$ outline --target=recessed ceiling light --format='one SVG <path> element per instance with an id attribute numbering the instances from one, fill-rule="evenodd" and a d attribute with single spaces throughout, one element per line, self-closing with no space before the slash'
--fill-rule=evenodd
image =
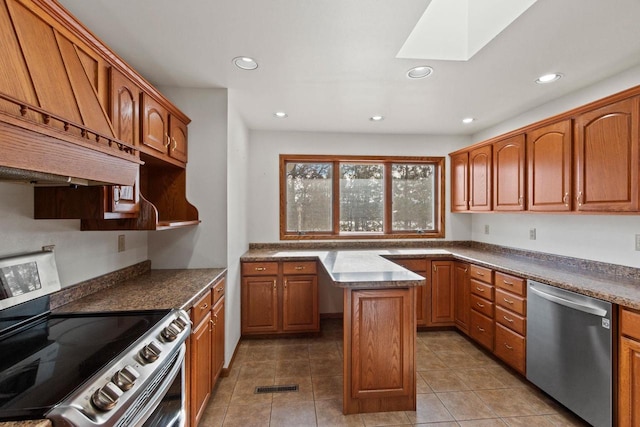
<path id="1" fill-rule="evenodd" d="M 469 117 L 462 119 L 462 122 L 465 124 L 469 124 L 475 121 L 475 118 Z"/>
<path id="2" fill-rule="evenodd" d="M 563 75 L 560 73 L 549 73 L 551 74 L 546 74 L 541 76 L 534 81 L 539 84 L 544 84 L 554 82 L 560 79 Z"/>
<path id="3" fill-rule="evenodd" d="M 245 70 L 254 70 L 259 67 L 258 66 L 257 62 L 252 58 L 243 56 L 240 56 L 233 59 L 233 63 L 239 68 Z"/>
<path id="4" fill-rule="evenodd" d="M 273 115 L 278 118 L 287 118 L 288 116 L 288 114 L 282 111 L 277 111 L 279 112 L 275 112 Z"/>
<path id="5" fill-rule="evenodd" d="M 378 122 L 384 120 L 384 116 L 380 115 L 376 115 L 369 118 L 370 121 Z"/>
<path id="6" fill-rule="evenodd" d="M 433 70 L 431 67 L 427 66 L 418 66 L 413 68 L 412 68 L 407 72 L 407 76 L 412 79 L 417 79 L 424 78 L 432 74 Z"/>

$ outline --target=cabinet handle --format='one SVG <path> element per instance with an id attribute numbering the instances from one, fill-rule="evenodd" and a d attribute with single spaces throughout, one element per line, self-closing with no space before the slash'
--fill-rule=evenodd
<path id="1" fill-rule="evenodd" d="M 515 302 L 506 298 L 503 298 L 504 302 L 509 303 L 507 304 L 513 305 L 514 303 Z"/>
<path id="2" fill-rule="evenodd" d="M 569 206 L 569 194 L 570 193 L 566 192 L 563 198 L 563 202 L 565 206 Z"/>
<path id="3" fill-rule="evenodd" d="M 205 303 L 199 308 L 202 310 L 206 310 L 208 308 L 208 304 L 206 303 Z"/>
<path id="4" fill-rule="evenodd" d="M 173 142 L 173 147 L 170 149 L 174 152 L 177 147 L 177 140 L 173 137 L 171 138 Z"/>
<path id="5" fill-rule="evenodd" d="M 215 326 L 213 321 L 211 318 L 209 322 L 210 324 L 210 330 L 211 332 L 214 326 Z"/>
<path id="6" fill-rule="evenodd" d="M 504 343 L 504 346 L 509 350 L 513 350 L 513 347 L 508 345 L 507 343 Z"/>
<path id="7" fill-rule="evenodd" d="M 218 321 L 218 316 L 216 313 L 214 316 L 215 320 L 214 322 L 214 326 L 216 326 Z"/>
<path id="8" fill-rule="evenodd" d="M 435 265 L 433 265 L 433 269 L 435 273 L 437 270 L 437 266 Z"/>
<path id="9" fill-rule="evenodd" d="M 464 270 L 465 274 L 468 270 L 466 267 Z"/>
<path id="10" fill-rule="evenodd" d="M 265 271 L 266 269 L 266 267 L 255 267 L 255 271 Z"/>
<path id="11" fill-rule="evenodd" d="M 273 283 L 273 289 L 276 289 L 277 288 L 276 281 L 274 278 Z"/>
<path id="12" fill-rule="evenodd" d="M 502 317 L 508 322 L 511 323 L 513 323 L 513 319 L 511 319 L 505 316 Z"/>
<path id="13" fill-rule="evenodd" d="M 287 286 L 287 281 L 285 278 L 284 283 L 284 287 L 286 290 Z"/>
<path id="14" fill-rule="evenodd" d="M 294 269 L 297 270 L 303 270 L 306 268 L 303 266 L 295 266 Z"/>
<path id="15" fill-rule="evenodd" d="M 476 305 L 480 307 L 481 308 L 485 307 L 483 306 L 485 305 L 478 302 L 476 302 Z"/>
<path id="16" fill-rule="evenodd" d="M 217 291 L 219 293 L 224 291 L 224 286 L 223 288 L 222 286 L 218 288 Z"/>
<path id="17" fill-rule="evenodd" d="M 481 332 L 485 332 L 485 329 L 479 326 L 477 326 L 477 329 Z"/>
<path id="18" fill-rule="evenodd" d="M 506 285 L 513 286 L 513 282 L 511 282 L 507 280 L 503 280 L 503 283 Z"/>
<path id="19" fill-rule="evenodd" d="M 484 275 L 485 274 L 479 271 L 476 271 L 476 275 L 483 277 Z"/>
<path id="20" fill-rule="evenodd" d="M 480 292 L 484 292 L 486 290 L 482 289 L 484 288 L 476 287 L 476 290 Z"/>
<path id="21" fill-rule="evenodd" d="M 523 196 L 520 196 L 518 200 L 518 205 L 521 206 L 523 205 Z"/>
<path id="22" fill-rule="evenodd" d="M 166 142 L 167 143 L 163 144 L 166 148 L 167 147 L 170 145 L 171 141 L 169 136 L 167 132 L 166 134 L 165 132 Z"/>
<path id="23" fill-rule="evenodd" d="M 581 190 L 578 194 L 577 199 L 578 206 L 582 206 L 582 192 Z"/>

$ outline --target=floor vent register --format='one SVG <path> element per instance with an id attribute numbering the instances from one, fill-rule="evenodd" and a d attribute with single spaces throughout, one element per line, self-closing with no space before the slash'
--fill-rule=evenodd
<path id="1" fill-rule="evenodd" d="M 274 393 L 293 392 L 298 392 L 299 388 L 298 384 L 293 384 L 291 385 L 281 385 L 263 386 L 259 386 L 255 388 L 254 394 Z"/>

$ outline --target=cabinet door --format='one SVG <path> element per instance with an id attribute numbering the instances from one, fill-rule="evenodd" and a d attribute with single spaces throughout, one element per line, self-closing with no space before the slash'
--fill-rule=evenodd
<path id="1" fill-rule="evenodd" d="M 190 380 L 190 410 L 192 421 L 191 425 L 196 425 L 201 418 L 205 410 L 212 391 L 211 374 L 211 352 L 212 348 L 211 339 L 211 315 L 210 311 L 201 322 L 192 332 L 190 339 L 190 371 L 192 374 Z"/>
<path id="2" fill-rule="evenodd" d="M 168 111 L 161 105 L 153 99 L 148 94 L 143 94 L 143 104 L 142 108 L 143 112 L 142 122 L 141 149 L 148 153 L 155 155 L 165 155 L 168 151 L 167 147 L 170 142 L 168 133 L 169 129 L 168 116 Z"/>
<path id="3" fill-rule="evenodd" d="M 623 426 L 637 426 L 640 422 L 640 342 L 626 337 L 620 337 L 619 371 L 618 425 Z"/>
<path id="4" fill-rule="evenodd" d="M 639 96 L 612 104 L 580 115 L 575 121 L 576 141 L 575 163 L 576 167 L 576 209 L 580 211 L 637 211 L 639 206 L 638 202 L 639 143 L 638 128 L 640 120 L 639 105 Z"/>
<path id="5" fill-rule="evenodd" d="M 431 288 L 431 313 L 430 320 L 432 325 L 453 325 L 455 321 L 454 308 L 454 292 L 453 283 L 454 271 L 453 267 L 454 261 L 432 261 Z"/>
<path id="6" fill-rule="evenodd" d="M 225 336 L 224 332 L 225 326 L 225 314 L 224 297 L 222 297 L 216 304 L 212 310 L 213 323 L 212 328 L 212 364 L 211 373 L 212 381 L 211 385 L 214 386 L 224 365 L 225 341 Z"/>
<path id="7" fill-rule="evenodd" d="M 524 200 L 525 190 L 525 139 L 524 135 L 517 135 L 494 143 L 493 150 L 493 188 L 494 210 L 507 211 L 523 211 L 525 206 Z"/>
<path id="8" fill-rule="evenodd" d="M 170 126 L 170 130 L 169 134 L 170 138 L 169 152 L 169 156 L 181 162 L 187 163 L 187 148 L 188 140 L 187 125 L 174 116 L 170 116 L 169 120 Z"/>
<path id="9" fill-rule="evenodd" d="M 284 276 L 283 293 L 283 306 L 282 327 L 283 331 L 319 331 L 318 295 L 317 276 L 313 275 L 290 275 Z"/>
<path id="10" fill-rule="evenodd" d="M 492 194 L 491 189 L 492 177 L 492 145 L 487 145 L 470 151 L 469 156 L 469 186 L 470 196 L 469 209 L 473 211 L 490 211 L 492 208 Z"/>
<path id="11" fill-rule="evenodd" d="M 528 171 L 528 186 L 527 209 L 531 211 L 570 211 L 572 207 L 571 187 L 572 177 L 572 144 L 571 121 L 567 120 L 527 132 L 526 136 Z"/>
<path id="12" fill-rule="evenodd" d="M 451 156 L 451 212 L 463 212 L 469 210 L 469 153 L 467 152 L 456 154 Z"/>
<path id="13" fill-rule="evenodd" d="M 241 301 L 242 333 L 245 334 L 267 332 L 277 332 L 278 328 L 278 303 L 277 276 L 257 276 L 255 277 L 246 277 L 242 278 Z"/>
<path id="14" fill-rule="evenodd" d="M 455 316 L 455 321 L 457 328 L 466 334 L 469 333 L 470 300 L 469 265 L 464 263 L 456 262 L 454 264 L 454 298 L 455 308 L 454 312 Z"/>

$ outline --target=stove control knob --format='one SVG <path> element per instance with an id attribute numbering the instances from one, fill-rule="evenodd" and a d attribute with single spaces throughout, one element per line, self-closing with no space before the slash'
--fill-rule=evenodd
<path id="1" fill-rule="evenodd" d="M 155 362 L 158 358 L 162 350 L 155 341 L 153 341 L 142 348 L 140 352 L 141 357 L 147 362 L 151 363 Z"/>
<path id="2" fill-rule="evenodd" d="M 116 405 L 120 396 L 122 396 L 123 392 L 120 388 L 118 388 L 113 382 L 109 382 L 97 390 L 91 397 L 91 401 L 95 407 L 102 411 L 108 411 L 114 408 Z"/>
<path id="3" fill-rule="evenodd" d="M 168 341 L 174 341 L 182 330 L 183 329 L 178 326 L 173 322 L 170 324 L 162 330 L 161 334 L 163 338 L 164 338 Z"/>
<path id="4" fill-rule="evenodd" d="M 118 386 L 121 390 L 126 391 L 130 390 L 133 386 L 140 375 L 132 366 L 128 365 L 122 369 L 114 374 L 112 378 L 112 382 Z"/>
<path id="5" fill-rule="evenodd" d="M 182 317 L 177 317 L 174 321 L 175 324 L 180 327 L 181 330 L 183 330 L 188 324 L 187 320 L 186 322 Z"/>

